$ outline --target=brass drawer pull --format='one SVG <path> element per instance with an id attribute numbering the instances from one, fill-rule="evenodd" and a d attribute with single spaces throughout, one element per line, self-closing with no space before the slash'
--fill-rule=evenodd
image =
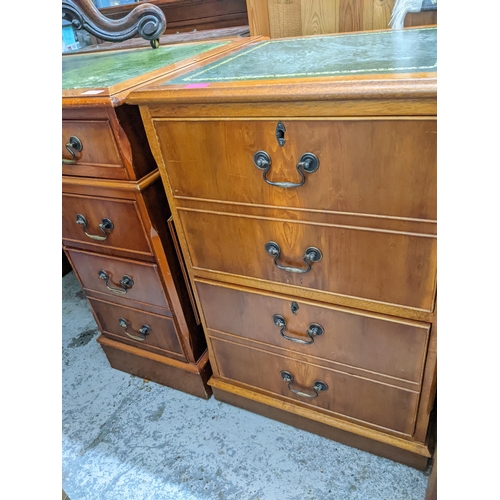
<path id="1" fill-rule="evenodd" d="M 138 332 L 141 336 L 132 335 L 127 331 L 129 326 L 129 322 L 125 319 L 123 318 L 119 318 L 119 326 L 125 329 L 125 334 L 132 339 L 139 341 L 143 341 L 146 340 L 146 336 L 150 334 L 151 332 L 151 328 L 147 325 L 146 324 L 142 325 Z"/>
<path id="2" fill-rule="evenodd" d="M 75 151 L 78 152 L 82 151 L 83 147 L 82 142 L 75 136 L 71 136 L 68 143 L 67 142 L 65 146 L 68 152 L 72 155 L 72 159 L 70 160 L 62 158 L 62 164 L 69 165 L 75 164 L 77 160 L 76 156 Z"/>
<path id="3" fill-rule="evenodd" d="M 76 214 L 76 223 L 83 226 L 82 228 L 85 235 L 89 238 L 95 240 L 102 241 L 107 239 L 108 235 L 105 231 L 111 231 L 115 228 L 111 220 L 107 218 L 103 218 L 101 223 L 98 226 L 100 230 L 104 235 L 104 236 L 89 234 L 87 231 L 87 221 L 85 217 L 80 214 Z"/>
<path id="4" fill-rule="evenodd" d="M 311 389 L 315 394 L 292 388 L 293 376 L 290 372 L 286 371 L 281 371 L 280 374 L 283 380 L 288 383 L 288 387 L 290 391 L 299 396 L 308 398 L 312 399 L 318 397 L 319 392 L 328 390 L 327 384 L 321 381 L 316 381 Z"/>
<path id="5" fill-rule="evenodd" d="M 324 334 L 324 328 L 320 325 L 315 323 L 311 323 L 306 333 L 310 339 L 309 341 L 304 340 L 286 335 L 284 332 L 286 328 L 286 322 L 285 318 L 281 315 L 275 314 L 272 318 L 276 326 L 280 327 L 280 333 L 282 337 L 288 340 L 296 343 L 308 345 L 314 343 L 314 336 L 318 336 Z"/>
<path id="6" fill-rule="evenodd" d="M 312 153 L 307 152 L 302 155 L 296 166 L 296 168 L 301 177 L 301 183 L 281 182 L 273 182 L 267 179 L 267 174 L 271 167 L 271 157 L 264 151 L 257 151 L 254 155 L 253 161 L 257 168 L 263 171 L 263 180 L 270 185 L 283 188 L 293 188 L 302 186 L 306 180 L 304 173 L 308 173 L 309 174 L 315 172 L 319 167 L 319 159 Z"/>
<path id="7" fill-rule="evenodd" d="M 266 242 L 265 248 L 266 252 L 274 258 L 274 264 L 280 269 L 288 272 L 301 273 L 305 273 L 311 271 L 311 263 L 319 262 L 322 258 L 322 253 L 318 248 L 314 247 L 308 247 L 305 252 L 302 258 L 307 265 L 307 269 L 300 268 L 284 266 L 277 262 L 280 256 L 281 250 L 278 244 L 272 241 Z"/>
<path id="8" fill-rule="evenodd" d="M 119 294 L 126 294 L 128 289 L 132 288 L 134 282 L 130 276 L 126 275 L 123 276 L 119 283 L 122 288 L 120 289 L 111 287 L 107 284 L 110 278 L 107 272 L 101 269 L 98 274 L 99 279 L 105 280 L 106 287 L 114 293 Z"/>

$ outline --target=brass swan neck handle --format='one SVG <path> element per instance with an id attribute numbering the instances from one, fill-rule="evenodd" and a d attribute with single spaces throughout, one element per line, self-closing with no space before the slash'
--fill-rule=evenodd
<path id="1" fill-rule="evenodd" d="M 111 42 L 121 42 L 130 39 L 138 34 L 144 39 L 149 40 L 152 47 L 156 49 L 159 45 L 159 39 L 166 29 L 166 19 L 162 10 L 153 4 L 143 3 L 136 7 L 124 17 L 117 20 L 109 19 L 101 13 L 91 0 L 62 0 L 62 17 L 71 22 L 74 29 L 83 29 L 100 39 Z"/>

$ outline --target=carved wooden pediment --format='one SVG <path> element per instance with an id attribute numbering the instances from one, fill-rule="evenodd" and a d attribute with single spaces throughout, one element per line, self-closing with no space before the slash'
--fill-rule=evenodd
<path id="1" fill-rule="evenodd" d="M 62 17 L 71 22 L 75 29 L 83 29 L 100 39 L 111 42 L 121 42 L 138 35 L 144 39 L 149 40 L 153 48 L 157 48 L 159 44 L 159 39 L 166 29 L 166 19 L 164 13 L 155 5 L 144 3 L 136 7 L 123 18 L 115 20 L 107 18 L 97 8 L 91 0 L 62 0 Z"/>

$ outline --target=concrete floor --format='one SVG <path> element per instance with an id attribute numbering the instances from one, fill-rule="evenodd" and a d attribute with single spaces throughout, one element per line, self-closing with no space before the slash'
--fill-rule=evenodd
<path id="1" fill-rule="evenodd" d="M 206 401 L 112 369 L 96 339 L 99 333 L 89 307 L 74 273 L 70 272 L 63 279 L 63 323 L 62 340 L 63 372 L 62 465 L 63 489 L 71 500 L 410 500 L 424 500 L 428 474 L 271 420 L 211 399 Z"/>

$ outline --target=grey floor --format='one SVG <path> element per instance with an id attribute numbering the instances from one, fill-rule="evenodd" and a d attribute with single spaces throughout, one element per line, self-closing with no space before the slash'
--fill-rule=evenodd
<path id="1" fill-rule="evenodd" d="M 74 272 L 63 277 L 62 332 L 63 379 L 62 452 L 62 488 L 72 500 L 371 500 L 423 500 L 428 479 L 427 474 L 271 420 L 211 399 L 206 401 L 112 369 L 96 340 L 98 335 L 97 327 Z"/>

